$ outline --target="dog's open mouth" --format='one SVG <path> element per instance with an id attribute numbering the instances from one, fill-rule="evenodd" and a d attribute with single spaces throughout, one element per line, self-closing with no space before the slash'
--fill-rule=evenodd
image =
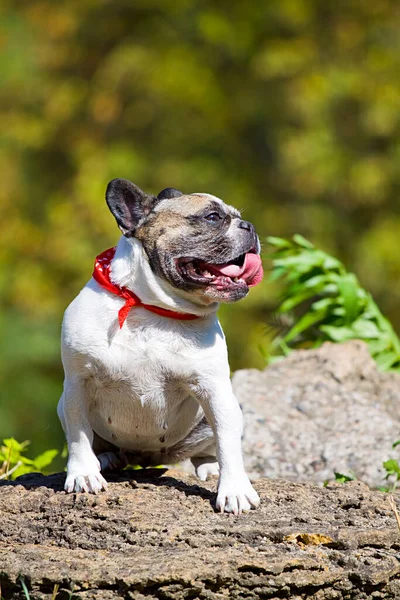
<path id="1" fill-rule="evenodd" d="M 199 285 L 211 285 L 221 290 L 234 287 L 252 287 L 258 284 L 262 280 L 263 274 L 261 259 L 259 255 L 253 252 L 248 252 L 237 257 L 229 262 L 220 264 L 210 263 L 205 262 L 199 259 L 189 258 L 180 258 L 177 262 L 177 266 L 181 276 L 187 280 Z"/>

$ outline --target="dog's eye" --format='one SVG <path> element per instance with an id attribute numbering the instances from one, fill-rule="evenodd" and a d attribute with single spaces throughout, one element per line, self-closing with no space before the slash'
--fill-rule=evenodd
<path id="1" fill-rule="evenodd" d="M 221 215 L 217 212 L 213 212 L 205 216 L 205 219 L 209 221 L 216 222 L 220 221 L 222 219 Z"/>

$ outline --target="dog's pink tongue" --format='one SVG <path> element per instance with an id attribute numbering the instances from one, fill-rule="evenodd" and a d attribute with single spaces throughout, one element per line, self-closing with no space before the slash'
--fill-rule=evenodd
<path id="1" fill-rule="evenodd" d="M 246 254 L 244 263 L 242 267 L 234 264 L 229 264 L 218 268 L 218 272 L 231 278 L 238 277 L 244 280 L 249 287 L 252 287 L 260 283 L 263 277 L 263 270 L 260 256 L 257 254 L 250 253 Z"/>

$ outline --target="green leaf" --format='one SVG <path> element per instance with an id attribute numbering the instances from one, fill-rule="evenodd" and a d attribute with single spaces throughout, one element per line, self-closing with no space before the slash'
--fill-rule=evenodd
<path id="1" fill-rule="evenodd" d="M 324 259 L 322 264 L 324 269 L 327 271 L 331 271 L 331 270 L 335 271 L 344 272 L 344 268 L 341 262 L 339 261 L 335 258 L 328 255 L 325 255 Z"/>
<path id="2" fill-rule="evenodd" d="M 343 342 L 354 338 L 354 334 L 351 328 L 347 327 L 337 327 L 330 325 L 324 325 L 320 327 L 320 330 L 324 332 L 332 341 L 337 342 Z"/>
<path id="3" fill-rule="evenodd" d="M 305 314 L 290 330 L 284 337 L 284 340 L 287 344 L 291 341 L 301 333 L 310 327 L 318 322 L 323 320 L 326 315 L 326 310 L 323 309 L 319 311 L 313 311 Z"/>
<path id="4" fill-rule="evenodd" d="M 21 465 L 12 473 L 11 478 L 13 480 L 22 475 L 33 472 L 36 470 L 31 466 L 25 465 Z"/>
<path id="5" fill-rule="evenodd" d="M 0 449 L 1 460 L 7 462 L 11 466 L 16 464 L 21 458 L 21 454 L 29 444 L 30 442 L 26 441 L 21 443 L 13 438 L 7 438 L 3 440 L 3 444 Z"/>
<path id="6" fill-rule="evenodd" d="M 399 356 L 394 352 L 389 351 L 387 352 L 381 353 L 374 357 L 377 364 L 380 370 L 385 371 L 387 370 L 399 360 Z"/>
<path id="7" fill-rule="evenodd" d="M 19 455 L 18 460 L 20 461 L 25 465 L 34 465 L 34 461 L 33 460 L 21 455 Z M 19 462 L 17 461 L 16 461 L 14 462 Z"/>
<path id="8" fill-rule="evenodd" d="M 34 459 L 33 464 L 38 471 L 41 471 L 51 463 L 58 454 L 58 450 L 54 449 L 52 449 L 44 452 L 38 456 Z"/>
<path id="9" fill-rule="evenodd" d="M 352 325 L 352 329 L 354 333 L 354 337 L 357 337 L 363 339 L 374 339 L 379 338 L 380 332 L 378 328 L 374 322 L 361 318 L 354 321 Z"/>
<path id="10" fill-rule="evenodd" d="M 283 258 L 279 258 L 273 261 L 274 266 L 291 267 L 295 267 L 298 271 L 302 273 L 307 270 L 313 267 L 318 267 L 322 261 L 313 253 L 303 252 L 295 256 L 288 256 Z"/>
<path id="11" fill-rule="evenodd" d="M 342 474 L 338 472 L 334 472 L 335 477 L 335 481 L 339 483 L 344 483 L 355 480 L 355 477 L 351 475 L 348 475 Z"/>
<path id="12" fill-rule="evenodd" d="M 23 452 L 27 447 L 30 443 L 31 442 L 27 440 L 23 442 L 19 442 L 13 438 L 7 438 L 3 439 L 3 445 L 7 448 L 11 449 L 17 452 Z"/>
<path id="13" fill-rule="evenodd" d="M 283 339 L 280 339 L 279 342 L 279 346 L 281 349 L 285 357 L 289 355 L 291 350 L 289 346 L 287 345 Z"/>
<path id="14" fill-rule="evenodd" d="M 290 297 L 283 302 L 279 308 L 279 312 L 287 312 L 294 308 L 294 307 L 308 299 L 313 297 L 316 294 L 312 291 L 309 291 Z"/>
<path id="15" fill-rule="evenodd" d="M 387 473 L 387 477 L 393 475 L 395 475 L 400 476 L 400 467 L 397 460 L 395 459 L 389 459 L 383 463 L 383 466 Z"/>
<path id="16" fill-rule="evenodd" d="M 266 239 L 269 244 L 278 248 L 291 248 L 292 244 L 287 240 L 286 239 L 272 236 L 268 236 Z"/>
<path id="17" fill-rule="evenodd" d="M 44 467 L 49 465 L 58 453 L 58 450 L 49 450 L 43 453 L 34 459 L 30 459 L 23 454 L 30 442 L 29 441 L 19 442 L 12 438 L 3 439 L 3 444 L 0 449 L 0 467 L 3 474 L 9 471 L 12 471 L 10 478 L 14 479 L 21 475 L 35 471 L 42 471 Z M 2 467 L 1 463 L 6 463 Z"/>
<path id="18" fill-rule="evenodd" d="M 399 444 L 400 446 L 400 440 L 398 440 L 392 444 L 392 448 L 396 448 Z"/>
<path id="19" fill-rule="evenodd" d="M 30 600 L 30 596 L 29 591 L 25 583 L 23 576 L 21 575 L 19 580 L 25 596 L 26 600 Z"/>
<path id="20" fill-rule="evenodd" d="M 352 323 L 356 318 L 360 312 L 361 308 L 357 292 L 359 287 L 356 277 L 351 273 L 347 273 L 338 280 L 337 285 L 345 311 L 346 323 Z"/>
<path id="21" fill-rule="evenodd" d="M 323 298 L 314 302 L 312 305 L 312 310 L 318 310 L 327 308 L 331 306 L 331 305 L 334 306 L 336 302 L 336 299 L 331 297 L 327 297 L 329 298 Z"/>
<path id="22" fill-rule="evenodd" d="M 269 276 L 269 281 L 271 282 L 275 281 L 280 278 L 285 274 L 286 271 L 287 270 L 281 267 L 275 267 L 271 272 Z"/>
<path id="23" fill-rule="evenodd" d="M 390 349 L 391 343 L 389 338 L 385 335 L 380 335 L 380 339 L 368 341 L 368 344 L 369 350 L 372 356 L 374 356 L 388 349 Z"/>
<path id="24" fill-rule="evenodd" d="M 324 294 L 334 295 L 336 296 L 338 292 L 337 286 L 335 283 L 331 283 L 321 288 L 323 289 L 319 290 L 319 293 Z"/>
<path id="25" fill-rule="evenodd" d="M 312 288 L 324 286 L 325 284 L 330 283 L 328 274 L 320 274 L 322 275 L 317 275 L 310 278 L 303 282 L 302 283 L 303 286 L 307 288 Z"/>
<path id="26" fill-rule="evenodd" d="M 283 360 L 284 360 L 285 356 L 281 356 L 273 355 L 274 356 L 270 356 L 269 359 L 268 363 L 270 364 L 274 364 Z"/>
<path id="27" fill-rule="evenodd" d="M 301 235 L 299 234 L 294 234 L 292 238 L 295 243 L 304 248 L 310 249 L 314 249 L 315 247 L 312 243 Z"/>

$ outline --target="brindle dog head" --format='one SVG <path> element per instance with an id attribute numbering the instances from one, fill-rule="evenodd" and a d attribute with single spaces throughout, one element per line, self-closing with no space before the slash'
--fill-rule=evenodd
<path id="1" fill-rule="evenodd" d="M 173 188 L 166 188 L 155 197 L 147 194 L 131 182 L 123 179 L 114 179 L 107 186 L 106 201 L 122 232 L 127 237 L 134 237 L 141 241 L 153 271 L 176 288 L 202 297 L 205 302 L 223 301 L 232 302 L 243 298 L 248 292 L 249 287 L 259 282 L 262 276 L 259 241 L 252 224 L 241 219 L 240 213 L 210 194 L 185 194 Z"/>

